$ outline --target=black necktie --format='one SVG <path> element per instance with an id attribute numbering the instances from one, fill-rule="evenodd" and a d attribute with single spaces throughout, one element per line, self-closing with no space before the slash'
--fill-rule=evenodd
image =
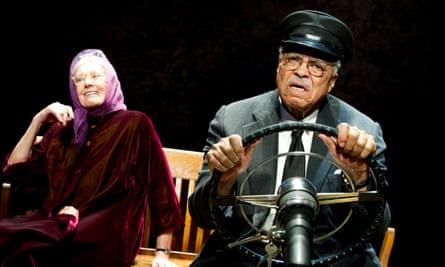
<path id="1" fill-rule="evenodd" d="M 283 180 L 287 178 L 296 176 L 301 177 L 305 177 L 305 155 L 287 155 L 283 175 Z M 301 136 L 303 131 L 298 129 L 292 131 L 292 139 L 290 147 L 289 152 L 295 151 L 299 151 L 304 152 L 303 144 L 302 143 Z"/>

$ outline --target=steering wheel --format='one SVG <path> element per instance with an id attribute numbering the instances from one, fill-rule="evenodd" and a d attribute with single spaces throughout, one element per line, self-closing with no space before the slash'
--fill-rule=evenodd
<path id="1" fill-rule="evenodd" d="M 239 195 L 226 197 L 217 196 L 216 190 L 221 173 L 214 170 L 209 202 L 211 213 L 216 229 L 225 240 L 228 248 L 235 249 L 244 257 L 253 262 L 258 262 L 257 267 L 267 260 L 268 266 L 314 266 L 337 261 L 355 252 L 373 237 L 379 224 L 383 220 L 386 202 L 385 197 L 385 192 L 388 186 L 384 172 L 372 157 L 368 158 L 371 183 L 366 192 L 357 192 L 352 181 L 343 169 L 332 160 L 320 154 L 297 151 L 274 155 L 253 167 L 241 181 Z M 346 181 L 351 187 L 351 192 L 317 192 L 316 187 L 310 180 L 303 177 L 296 177 L 288 178 L 283 181 L 277 194 L 267 195 L 242 195 L 244 187 L 257 169 L 268 163 L 276 160 L 280 157 L 299 156 L 313 157 L 326 161 L 335 166 L 344 173 Z M 312 252 L 312 245 L 338 234 L 344 234 L 354 209 L 357 205 L 366 205 L 368 214 L 366 221 L 359 232 L 340 248 L 316 254 Z M 298 130 L 307 130 L 323 133 L 333 137 L 337 137 L 337 130 L 329 126 L 311 123 L 287 121 L 271 125 L 255 131 L 243 138 L 243 145 L 245 146 L 264 136 L 283 131 Z M 335 229 L 321 234 L 315 234 L 312 228 L 312 224 L 317 218 L 321 208 L 330 207 L 340 205 L 345 206 L 344 220 L 337 225 Z M 238 206 L 243 218 L 251 228 L 241 236 L 236 234 L 234 228 L 224 215 L 225 206 Z M 267 228 L 262 225 L 258 225 L 248 218 L 245 209 L 268 209 L 276 215 L 272 226 Z M 264 251 L 259 252 L 248 245 L 257 242 L 264 243 Z"/>

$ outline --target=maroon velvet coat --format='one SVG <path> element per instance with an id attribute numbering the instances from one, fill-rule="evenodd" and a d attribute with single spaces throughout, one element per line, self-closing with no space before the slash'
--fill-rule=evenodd
<path id="1" fill-rule="evenodd" d="M 89 128 L 85 144 L 78 153 L 71 127 L 61 128 L 54 124 L 48 129 L 40 143 L 34 145 L 31 161 L 7 166 L 8 155 L 3 164 L 4 173 L 10 175 L 14 174 L 14 182 L 18 182 L 23 190 L 33 194 L 33 203 L 39 207 L 30 215 L 9 218 L 0 220 L 0 259 L 3 266 L 17 266 L 21 267 L 34 266 L 74 266 L 117 267 L 130 266 L 138 252 L 142 240 L 144 228 L 144 213 L 148 205 L 151 215 L 151 230 L 154 235 L 169 231 L 177 231 L 183 224 L 183 219 L 166 158 L 163 152 L 160 139 L 149 117 L 142 112 L 127 110 L 120 110 L 98 118 L 89 118 Z M 63 205 L 72 205 L 79 210 L 79 221 L 77 227 L 73 227 L 73 215 L 56 215 Z"/>

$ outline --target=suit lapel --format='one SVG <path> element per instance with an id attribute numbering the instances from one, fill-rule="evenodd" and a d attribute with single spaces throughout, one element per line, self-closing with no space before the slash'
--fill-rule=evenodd
<path id="1" fill-rule="evenodd" d="M 267 98 L 261 101 L 261 104 L 255 106 L 255 107 L 252 111 L 252 116 L 253 120 L 249 123 L 244 125 L 242 129 L 242 137 L 245 138 L 246 136 L 259 129 L 276 123 L 279 121 L 279 102 L 277 89 L 273 93 L 269 94 Z M 243 194 L 253 192 L 257 194 L 270 194 L 274 193 L 276 178 L 276 160 L 263 165 L 257 171 L 263 175 L 255 177 L 254 181 L 250 179 L 245 186 Z M 257 166 L 266 159 L 269 159 L 278 152 L 278 141 L 277 134 L 265 135 L 261 142 L 256 146 L 254 154 L 247 171 L 249 174 L 252 170 L 252 168 Z"/>
<path id="2" fill-rule="evenodd" d="M 321 185 L 329 170 L 329 169 L 334 166 L 327 161 L 313 157 L 310 157 L 308 164 L 308 168 L 307 177 L 311 178 L 312 182 L 319 188 Z M 317 119 L 317 123 L 334 127 L 338 124 L 337 120 L 339 112 L 338 106 L 336 102 L 330 101 L 326 98 L 322 103 L 321 103 Z M 318 136 L 315 132 L 313 136 L 312 143 L 311 152 L 313 152 L 324 156 L 329 159 L 332 159 L 331 155 L 330 155 L 326 146 Z"/>

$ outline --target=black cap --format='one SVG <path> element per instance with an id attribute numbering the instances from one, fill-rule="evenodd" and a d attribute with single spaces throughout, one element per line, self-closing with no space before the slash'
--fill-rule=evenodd
<path id="1" fill-rule="evenodd" d="M 282 21 L 280 25 L 280 33 L 281 43 L 286 51 L 305 52 L 317 57 L 330 61 L 340 60 L 344 61 L 350 58 L 352 55 L 354 43 L 354 38 L 351 30 L 346 24 L 337 18 L 329 14 L 323 12 L 312 10 L 302 10 L 288 14 Z"/>

